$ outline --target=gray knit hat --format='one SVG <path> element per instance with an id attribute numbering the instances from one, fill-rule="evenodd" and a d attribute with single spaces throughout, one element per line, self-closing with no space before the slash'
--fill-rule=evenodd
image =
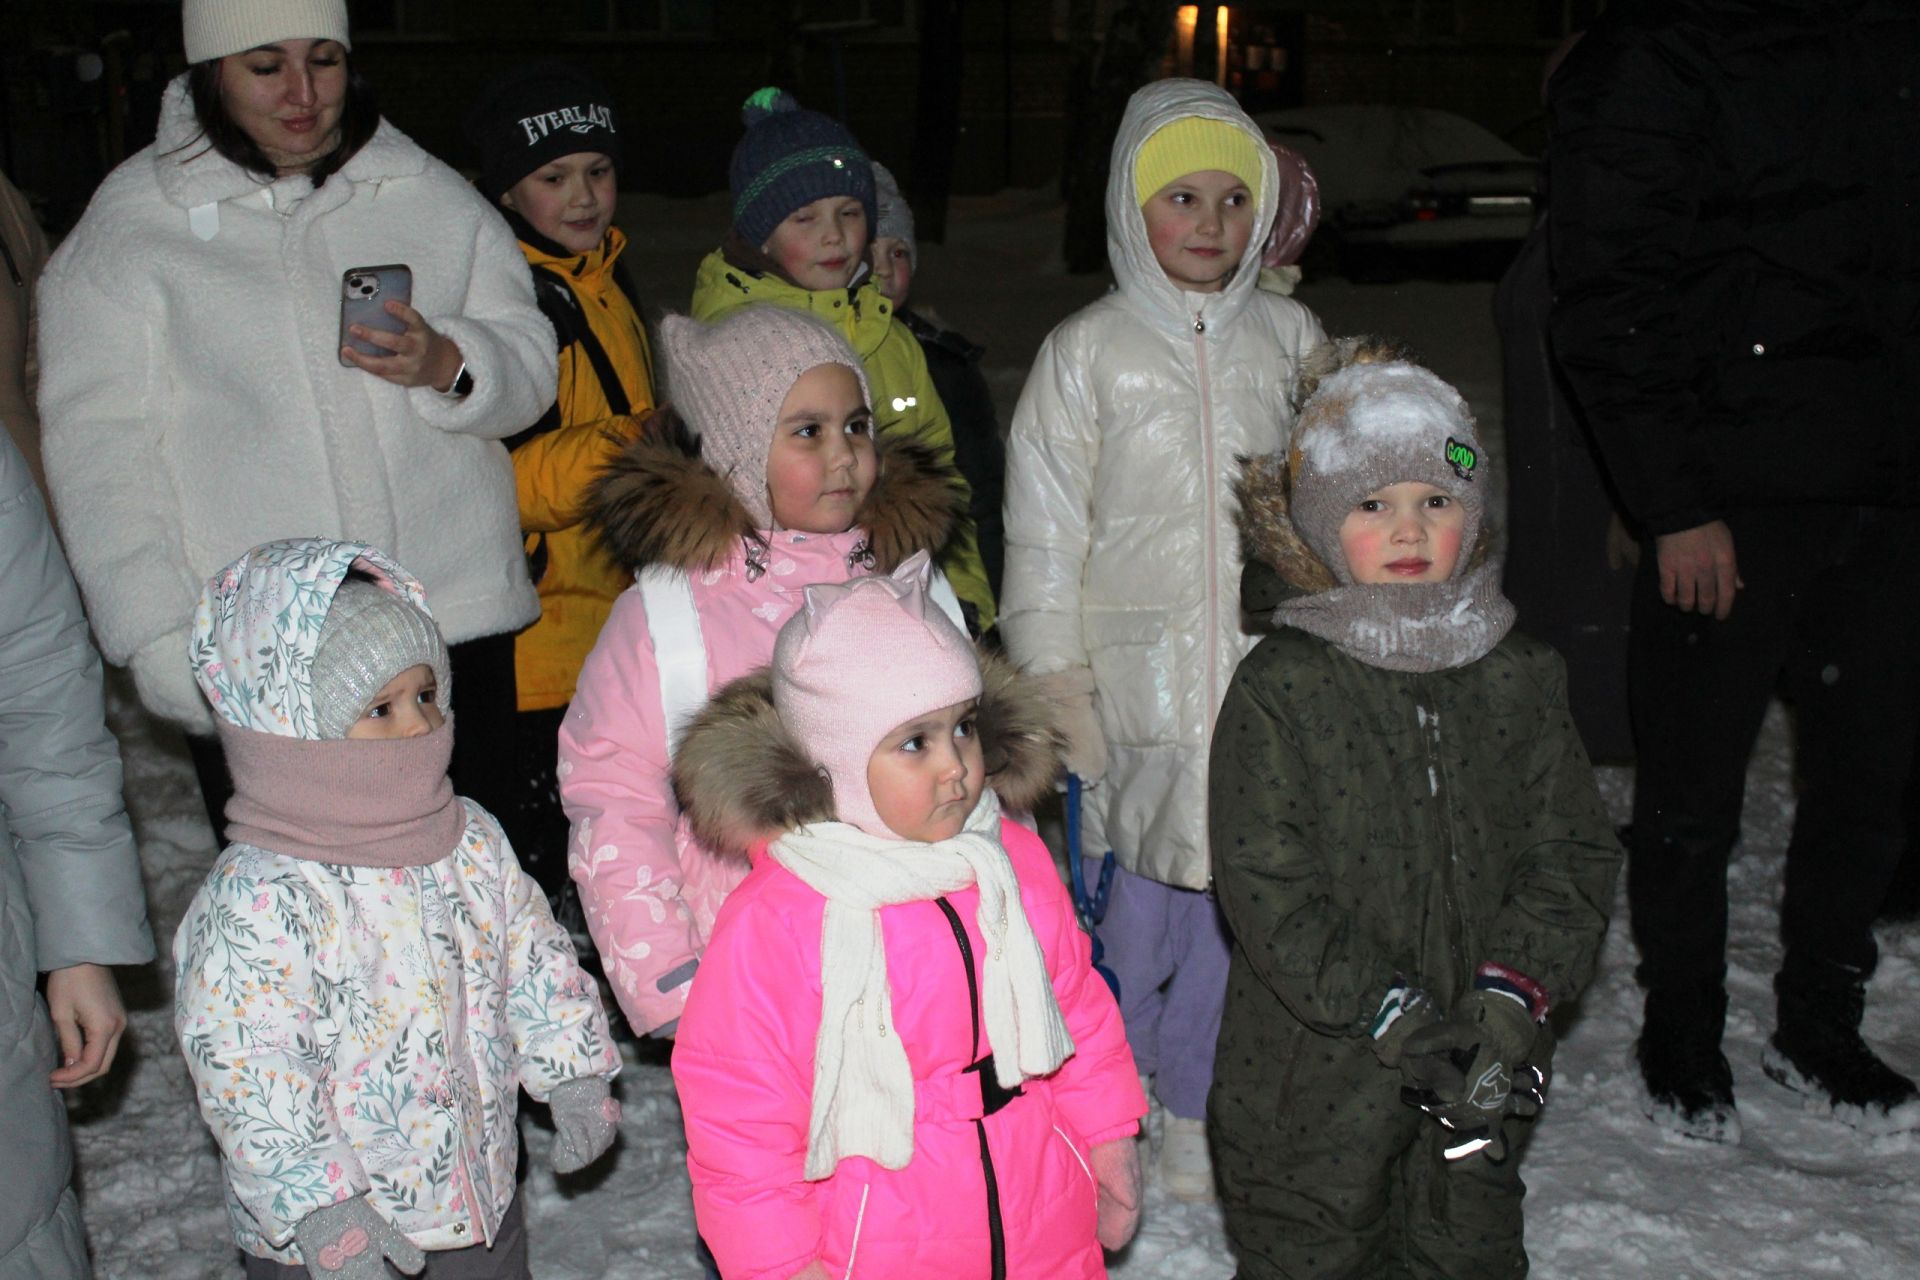
<path id="1" fill-rule="evenodd" d="M 343 740 L 382 687 L 400 673 L 416 665 L 429 665 L 437 680 L 439 706 L 449 706 L 451 678 L 447 649 L 432 618 L 407 600 L 370 580 L 349 576 L 337 588 L 320 633 L 309 676 L 319 739 Z"/>
<path id="2" fill-rule="evenodd" d="M 1345 585 L 1353 582 L 1340 542 L 1340 528 L 1357 503 L 1380 488 L 1406 482 L 1425 482 L 1449 494 L 1466 512 L 1461 555 L 1453 576 L 1466 572 L 1485 508 L 1486 466 L 1475 423 L 1458 391 L 1425 368 L 1403 361 L 1353 364 L 1321 380 L 1300 412 L 1290 453 L 1292 523 L 1307 545 Z"/>
<path id="3" fill-rule="evenodd" d="M 768 304 L 754 304 L 735 312 L 716 325 L 708 325 L 683 316 L 669 316 L 661 323 L 660 339 L 666 355 L 668 397 L 700 439 L 701 458 L 724 478 L 759 530 L 773 528 L 767 485 L 767 463 L 780 410 L 795 381 L 820 364 L 842 364 L 856 375 L 864 401 L 871 404 L 871 391 L 860 359 L 832 327 L 803 313 Z"/>
<path id="4" fill-rule="evenodd" d="M 876 161 L 873 165 L 878 215 L 872 239 L 895 238 L 903 242 L 907 250 L 910 264 L 917 272 L 918 266 L 914 216 L 893 175 L 885 166 Z"/>

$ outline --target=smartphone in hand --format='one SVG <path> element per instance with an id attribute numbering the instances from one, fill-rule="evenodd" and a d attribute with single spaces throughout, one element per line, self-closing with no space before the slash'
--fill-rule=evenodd
<path id="1" fill-rule="evenodd" d="M 371 357 L 384 357 L 394 353 L 351 335 L 348 327 L 355 325 L 397 334 L 405 331 L 405 322 L 385 311 L 384 304 L 391 300 L 411 305 L 411 269 L 403 263 L 351 268 L 343 273 L 339 325 L 339 345 Z M 342 355 L 341 365 L 355 367 Z"/>

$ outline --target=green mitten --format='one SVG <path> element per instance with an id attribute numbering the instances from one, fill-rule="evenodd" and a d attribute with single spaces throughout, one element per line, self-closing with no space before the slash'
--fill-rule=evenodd
<path id="1" fill-rule="evenodd" d="M 1506 1145 L 1500 1122 L 1509 1114 L 1524 1118 L 1536 1114 L 1544 1098 L 1542 1073 L 1524 1066 L 1536 1040 L 1548 1003 L 1543 989 L 1519 972 L 1492 964 L 1481 966 L 1474 989 L 1459 1001 L 1451 1016 L 1411 1033 L 1400 1046 L 1400 1067 L 1406 1082 L 1402 1100 L 1429 1113 L 1458 1139 L 1445 1149 L 1451 1160 L 1482 1150 L 1496 1163 L 1506 1158 Z"/>
<path id="2" fill-rule="evenodd" d="M 1396 975 L 1370 1026 L 1373 1052 L 1383 1065 L 1390 1068 L 1400 1067 L 1406 1042 L 1414 1033 L 1438 1023 L 1443 1016 L 1438 1006 L 1424 990 L 1406 978 Z"/>

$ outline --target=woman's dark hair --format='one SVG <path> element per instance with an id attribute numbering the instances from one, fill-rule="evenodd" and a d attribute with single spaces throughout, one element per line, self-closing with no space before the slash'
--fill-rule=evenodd
<path id="1" fill-rule="evenodd" d="M 204 139 L 219 154 L 263 180 L 272 180 L 279 170 L 259 146 L 227 113 L 220 95 L 220 59 L 209 59 L 190 66 L 187 86 Z M 375 133 L 380 119 L 377 99 L 371 84 L 357 69 L 345 48 L 347 84 L 339 125 L 339 143 L 308 172 L 315 189 L 348 162 Z"/>

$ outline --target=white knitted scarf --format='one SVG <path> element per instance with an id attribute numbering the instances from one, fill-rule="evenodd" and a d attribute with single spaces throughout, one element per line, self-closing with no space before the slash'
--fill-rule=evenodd
<path id="1" fill-rule="evenodd" d="M 976 884 L 980 895 L 976 921 L 987 949 L 981 980 L 981 1005 L 999 1084 L 1008 1089 L 1055 1071 L 1074 1050 L 1039 944 L 1023 909 L 1016 877 L 1001 841 L 999 803 L 989 789 L 954 838 L 932 844 L 877 837 L 844 823 L 815 823 L 785 835 L 770 846 L 772 858 L 826 898 L 821 951 L 823 999 L 817 1039 L 805 1179 L 829 1178 L 842 1158 L 862 1155 L 889 1169 L 902 1169 L 912 1159 L 915 1091 L 912 1070 L 893 1021 L 880 909 L 889 905 L 931 900 Z"/>

